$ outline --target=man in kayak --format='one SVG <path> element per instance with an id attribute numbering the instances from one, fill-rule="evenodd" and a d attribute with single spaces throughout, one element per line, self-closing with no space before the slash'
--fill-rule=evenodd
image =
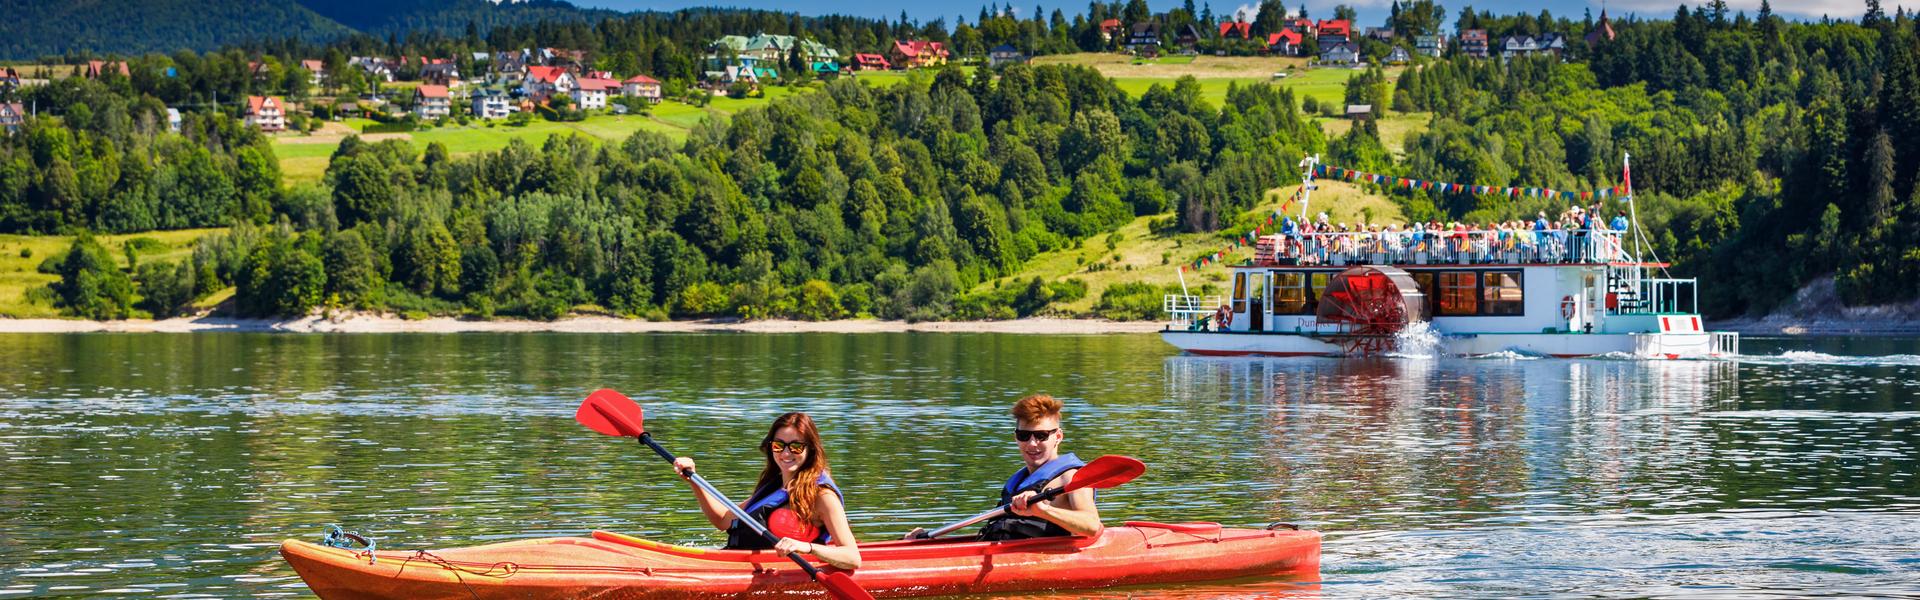
<path id="1" fill-rule="evenodd" d="M 1025 464 L 1010 477 L 1000 490 L 1000 504 L 1010 506 L 1010 513 L 987 521 L 979 536 L 982 541 L 993 541 L 1055 536 L 1097 536 L 1103 531 L 1092 488 L 1085 488 L 1062 495 L 1054 500 L 1029 504 L 1027 499 L 1048 489 L 1066 486 L 1084 462 L 1072 454 L 1059 454 L 1059 446 L 1065 437 L 1061 424 L 1061 402 L 1049 395 L 1035 394 L 1020 399 L 1011 410 L 1016 426 L 1014 434 Z M 923 537 L 923 530 L 916 528 L 907 535 L 908 539 Z"/>
<path id="2" fill-rule="evenodd" d="M 803 412 L 791 412 L 777 417 L 759 446 L 767 461 L 753 493 L 740 507 L 782 539 L 770 546 L 760 534 L 731 517 L 725 505 L 689 481 L 708 521 L 728 534 L 727 550 L 778 550 L 781 554 L 799 552 L 843 569 L 857 569 L 861 563 L 859 548 L 848 523 L 840 491 L 831 479 L 826 453 L 813 420 Z M 673 465 L 686 478 L 696 471 L 694 459 L 681 455 Z"/>

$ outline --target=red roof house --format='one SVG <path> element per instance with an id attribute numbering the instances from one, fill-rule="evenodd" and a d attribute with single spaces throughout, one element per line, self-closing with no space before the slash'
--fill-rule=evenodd
<path id="1" fill-rule="evenodd" d="M 1250 23 L 1239 21 L 1220 23 L 1219 36 L 1223 38 L 1232 37 L 1237 37 L 1241 39 L 1250 39 Z"/>

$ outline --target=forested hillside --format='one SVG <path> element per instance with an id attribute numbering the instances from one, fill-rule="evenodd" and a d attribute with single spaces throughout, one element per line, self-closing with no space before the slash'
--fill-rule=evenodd
<path id="1" fill-rule="evenodd" d="M 353 33 L 351 29 L 290 0 L 9 0 L 0 11 L 0 59 L 26 59 L 80 52 L 138 54 L 151 52 L 170 53 L 180 50 L 204 51 L 247 42 L 292 38 L 310 41 L 325 41 Z"/>

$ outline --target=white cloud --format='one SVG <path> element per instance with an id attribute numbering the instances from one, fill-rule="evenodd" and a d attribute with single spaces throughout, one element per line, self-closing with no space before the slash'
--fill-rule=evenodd
<path id="1" fill-rule="evenodd" d="M 1865 13 L 1865 0 L 1779 0 L 1770 2 L 1773 11 L 1781 16 L 1804 18 L 1815 18 L 1829 16 L 1839 19 L 1856 19 Z M 1673 14 L 1681 2 L 1674 0 L 1610 0 L 1604 5 L 1614 12 L 1636 11 L 1647 17 L 1664 18 Z M 1762 0 L 1726 0 L 1731 11 L 1745 11 L 1750 15 L 1758 12 Z M 1883 10 L 1891 15 L 1897 6 L 1903 6 L 1910 12 L 1920 10 L 1920 0 L 1882 0 Z M 1704 6 L 1705 1 L 1691 0 L 1684 3 L 1692 6 Z M 1596 1 L 1591 3 L 1597 8 L 1602 4 Z"/>

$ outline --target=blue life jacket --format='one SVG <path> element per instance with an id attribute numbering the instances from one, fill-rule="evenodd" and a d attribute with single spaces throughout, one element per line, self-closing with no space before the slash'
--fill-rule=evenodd
<path id="1" fill-rule="evenodd" d="M 772 530 L 777 537 L 793 537 L 773 527 L 774 513 L 784 510 L 791 511 L 787 506 L 791 496 L 783 487 L 771 486 L 757 489 L 746 505 L 744 512 Z M 770 549 L 774 546 L 756 531 L 735 519 L 727 529 L 728 539 L 725 549 L 746 550 Z M 822 522 L 809 524 L 818 529 L 818 534 L 811 539 L 799 540 L 816 544 L 831 544 L 831 536 Z M 844 501 L 844 495 L 828 474 L 822 473 L 817 480 L 818 484 L 833 492 Z"/>
<path id="2" fill-rule="evenodd" d="M 1072 453 L 1059 456 L 1031 472 L 1025 467 L 1016 471 L 1003 486 L 1000 496 L 1000 505 L 1009 506 L 1014 496 L 1026 491 L 1041 492 L 1056 478 L 1065 472 L 1083 467 L 1086 463 Z M 987 522 L 981 532 L 981 539 L 989 541 L 1072 535 L 1057 524 L 1042 518 L 1017 516 L 1009 512 Z"/>

